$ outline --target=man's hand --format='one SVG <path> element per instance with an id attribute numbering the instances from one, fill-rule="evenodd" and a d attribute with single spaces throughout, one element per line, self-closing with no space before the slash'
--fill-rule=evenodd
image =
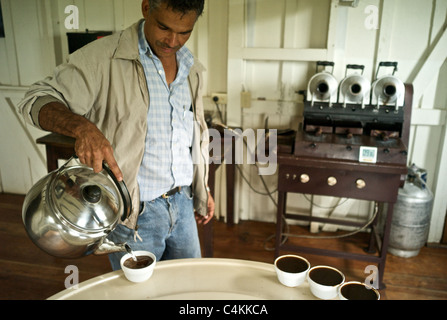
<path id="1" fill-rule="evenodd" d="M 213 198 L 210 192 L 208 190 L 208 197 L 207 210 L 207 214 L 206 216 L 202 216 L 202 215 L 196 213 L 195 215 L 197 223 L 205 225 L 206 224 L 213 218 L 215 209 L 215 203 Z"/>
<path id="2" fill-rule="evenodd" d="M 103 168 L 103 161 L 107 164 L 119 182 L 123 180 L 123 175 L 113 155 L 113 149 L 110 143 L 98 128 L 94 124 L 83 117 L 72 112 L 65 105 L 55 102 L 51 102 L 46 105 L 40 110 L 39 117 L 39 123 L 42 128 L 49 131 L 76 138 L 75 146 L 75 150 L 80 162 L 93 168 L 95 172 L 100 172 Z"/>
<path id="3" fill-rule="evenodd" d="M 86 126 L 82 133 L 76 138 L 75 147 L 75 151 L 81 163 L 85 164 L 93 168 L 96 173 L 100 172 L 103 168 L 103 161 L 108 164 L 109 167 L 119 182 L 123 179 L 122 173 L 113 155 L 113 149 L 109 141 L 105 137 L 97 128 L 95 125 L 91 124 Z"/>

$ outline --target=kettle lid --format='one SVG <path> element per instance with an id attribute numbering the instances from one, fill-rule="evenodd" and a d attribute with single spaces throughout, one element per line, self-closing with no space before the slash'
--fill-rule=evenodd
<path id="1" fill-rule="evenodd" d="M 49 187 L 49 194 L 55 212 L 60 215 L 73 226 L 85 230 L 98 231 L 115 227 L 120 217 L 120 213 L 123 209 L 123 201 L 118 188 L 115 183 L 104 170 L 99 173 L 95 173 L 92 168 L 88 167 L 77 162 L 78 164 L 61 168 L 54 177 Z"/>

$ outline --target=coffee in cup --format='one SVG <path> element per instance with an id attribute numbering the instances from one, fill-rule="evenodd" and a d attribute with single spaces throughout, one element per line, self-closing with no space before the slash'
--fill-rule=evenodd
<path id="1" fill-rule="evenodd" d="M 136 282 L 140 282 L 148 280 L 152 275 L 156 262 L 156 258 L 154 254 L 150 252 L 146 251 L 135 251 L 134 254 L 138 261 L 134 261 L 131 254 L 128 253 L 121 258 L 120 263 L 125 276 L 129 281 Z"/>
<path id="2" fill-rule="evenodd" d="M 338 291 L 338 287 L 345 282 L 345 277 L 342 272 L 335 268 L 328 266 L 315 266 L 309 270 L 308 275 L 308 280 L 310 288 L 312 294 L 318 298 L 323 299 L 333 299 L 337 297 Z"/>
<path id="3" fill-rule="evenodd" d="M 125 267 L 133 269 L 139 269 L 144 268 L 150 265 L 154 261 L 153 258 L 147 255 L 144 255 L 140 256 L 136 256 L 136 262 L 133 257 L 130 257 L 125 260 L 123 264 Z"/>
<path id="4" fill-rule="evenodd" d="M 284 285 L 290 287 L 296 287 L 303 283 L 306 277 L 307 272 L 310 268 L 310 263 L 304 258 L 300 256 L 294 255 L 284 255 L 277 258 L 274 263 L 276 273 L 279 281 Z"/>
<path id="5" fill-rule="evenodd" d="M 339 298 L 342 300 L 380 300 L 380 294 L 378 290 L 371 286 L 364 283 L 359 282 L 355 281 L 351 281 L 343 284 L 339 287 Z"/>

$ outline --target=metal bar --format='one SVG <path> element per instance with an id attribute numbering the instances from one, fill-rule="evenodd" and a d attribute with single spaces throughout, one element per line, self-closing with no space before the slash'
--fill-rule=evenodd
<path id="1" fill-rule="evenodd" d="M 327 218 L 312 216 L 285 213 L 285 218 L 313 222 L 321 222 L 331 224 L 341 225 L 348 226 L 362 227 L 366 224 L 364 223 L 363 223 L 352 221 L 343 220 L 339 219 Z"/>
<path id="2" fill-rule="evenodd" d="M 335 250 L 332 250 L 316 248 L 300 246 L 288 244 L 282 244 L 281 249 L 288 251 L 293 251 L 305 253 L 310 254 L 320 255 L 333 257 L 351 259 L 378 263 L 382 262 L 382 258 L 378 256 L 363 254 L 353 253 Z"/>

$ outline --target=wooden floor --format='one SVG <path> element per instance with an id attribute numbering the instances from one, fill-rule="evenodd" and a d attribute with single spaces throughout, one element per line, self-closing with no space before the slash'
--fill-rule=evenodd
<path id="1" fill-rule="evenodd" d="M 44 299 L 64 289 L 64 281 L 69 274 L 64 272 L 68 265 L 77 265 L 81 282 L 91 278 L 111 271 L 107 257 L 91 256 L 75 260 L 58 259 L 44 253 L 32 244 L 26 234 L 21 219 L 21 209 L 24 197 L 19 195 L 0 194 L 0 300 Z M 382 299 L 397 300 L 415 299 L 420 300 L 447 300 L 447 248 L 424 247 L 416 258 L 405 259 L 388 254 L 384 280 L 387 288 L 381 291 Z M 269 223 L 242 221 L 237 225 L 229 226 L 222 222 L 214 221 L 214 257 L 244 259 L 272 263 L 274 259 L 271 237 L 275 229 L 275 224 Z M 346 276 L 346 280 L 357 280 L 363 282 L 368 274 L 364 273 L 366 262 L 316 256 L 305 255 L 312 265 L 323 264 L 338 267 Z M 304 244 L 356 251 L 361 250 L 367 234 L 340 240 L 315 240 L 291 238 L 288 241 Z M 293 226 L 291 232 L 305 232 L 305 228 Z"/>

